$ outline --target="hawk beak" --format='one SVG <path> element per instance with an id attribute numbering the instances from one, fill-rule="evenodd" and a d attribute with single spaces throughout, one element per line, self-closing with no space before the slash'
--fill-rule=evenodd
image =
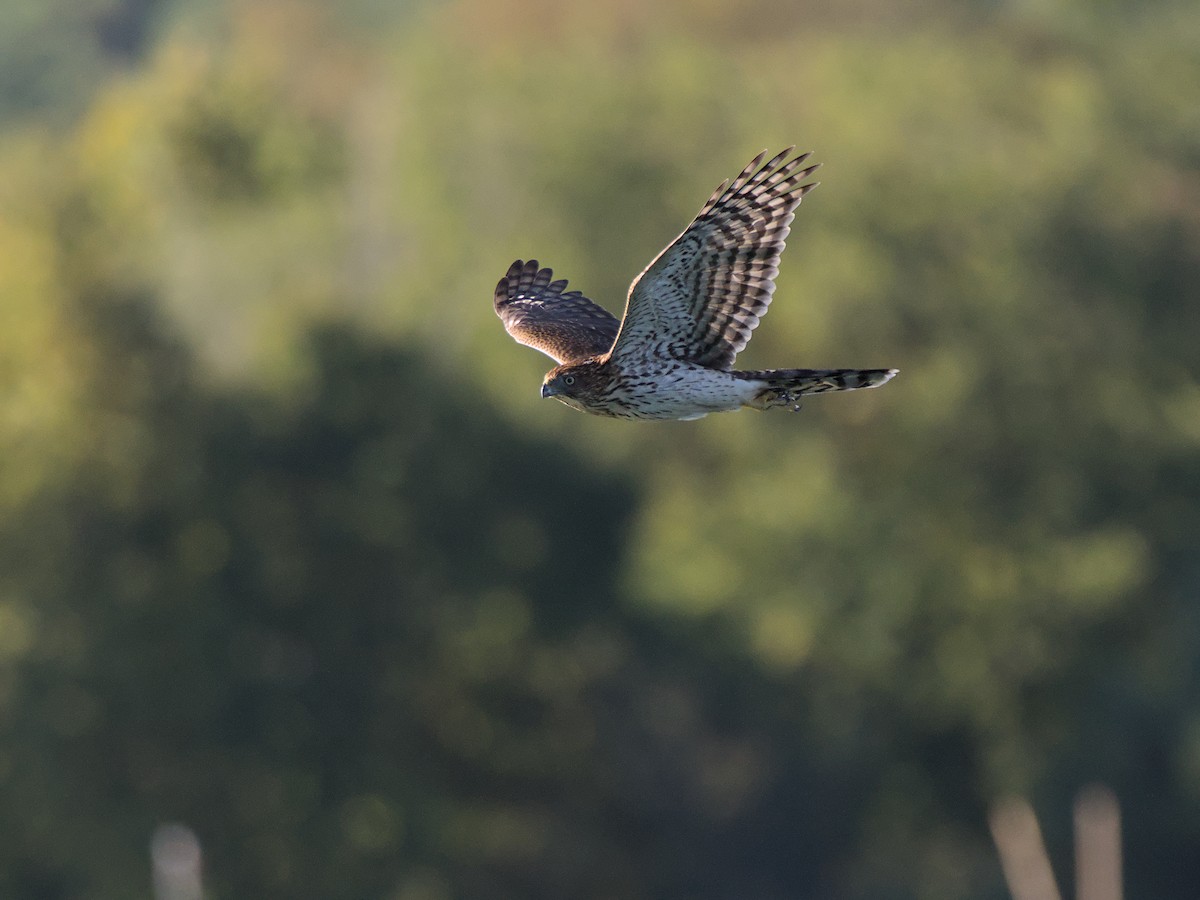
<path id="1" fill-rule="evenodd" d="M 548 382 L 545 382 L 541 388 L 541 396 L 543 399 L 552 397 L 559 391 Z"/>

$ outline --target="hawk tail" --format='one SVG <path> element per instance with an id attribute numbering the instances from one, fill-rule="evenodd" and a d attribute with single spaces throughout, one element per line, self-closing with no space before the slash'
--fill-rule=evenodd
<path id="1" fill-rule="evenodd" d="M 780 370 L 742 371 L 731 373 L 740 379 L 762 382 L 762 387 L 746 405 L 753 408 L 762 409 L 781 407 L 799 410 L 802 395 L 836 391 L 844 391 L 875 387 L 884 384 L 897 374 L 897 369 L 778 369 Z"/>

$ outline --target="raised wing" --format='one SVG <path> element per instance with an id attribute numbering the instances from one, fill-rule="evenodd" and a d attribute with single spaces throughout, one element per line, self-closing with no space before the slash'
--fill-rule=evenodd
<path id="1" fill-rule="evenodd" d="M 516 260 L 496 287 L 494 307 L 509 334 L 520 343 L 542 351 L 561 364 L 576 363 L 607 352 L 612 346 L 619 327 L 618 319 L 576 291 L 566 292 L 567 280 L 552 281 L 552 269 L 540 268 L 537 260 Z"/>
<path id="2" fill-rule="evenodd" d="M 729 369 L 771 303 L 780 256 L 797 206 L 816 183 L 800 184 L 819 167 L 799 168 L 811 154 L 807 153 L 786 160 L 795 148 L 789 148 L 763 164 L 765 152 L 756 157 L 732 183 L 720 185 L 689 227 L 648 266 L 631 287 L 621 328 L 612 350 L 612 358 L 641 355 L 650 344 L 664 342 L 670 356 L 715 368 Z"/>

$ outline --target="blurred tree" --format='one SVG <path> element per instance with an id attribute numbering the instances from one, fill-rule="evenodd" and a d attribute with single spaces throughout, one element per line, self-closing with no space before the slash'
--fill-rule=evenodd
<path id="1" fill-rule="evenodd" d="M 1191 897 L 1200 834 L 1200 640 L 1194 536 L 1200 526 L 1198 315 L 1190 287 L 1200 281 L 1200 118 L 1182 84 L 1200 83 L 1195 4 L 964 7 L 956 16 L 874 16 L 867 0 L 808 19 L 775 3 L 753 18 L 725 6 L 496 4 L 460 0 L 366 36 L 304 3 L 235 3 L 221 29 L 166 38 L 135 77 L 106 87 L 63 141 L 24 131 L 0 144 L 0 373 L 0 730 L 0 894 L 123 897 L 146 873 L 145 844 L 158 821 L 186 821 L 204 841 L 217 896 L 951 897 L 996 895 L 1002 886 L 983 823 L 993 797 L 1016 790 L 1061 811 L 1082 782 L 1113 784 L 1128 822 L 1129 897 Z M 885 392 L 813 402 L 801 417 L 734 415 L 676 427 L 615 427 L 536 402 L 543 362 L 505 340 L 486 298 L 511 258 L 535 254 L 596 299 L 616 308 L 630 277 L 688 221 L 710 189 L 763 145 L 817 143 L 825 182 L 799 212 L 773 312 L 746 363 L 898 364 L 903 374 Z M 311 322 L 347 314 L 401 343 Z M 1055 860 L 1069 856 L 1066 822 L 1043 821 Z M 162 306 L 188 337 L 172 341 L 152 310 Z M 212 369 L 245 379 L 214 387 Z"/>
<path id="2" fill-rule="evenodd" d="M 7 894 L 111 895 L 140 863 L 141 840 L 127 840 L 163 816 L 188 820 L 207 841 L 216 885 L 267 896 L 363 896 L 395 882 L 398 847 L 416 862 L 514 851 L 532 853 L 547 837 L 548 815 L 516 786 L 573 775 L 593 736 L 579 690 L 613 664 L 611 642 L 596 623 L 581 632 L 580 616 L 604 620 L 629 492 L 595 472 L 581 479 L 578 466 L 550 447 L 519 442 L 480 408 L 420 374 L 428 369 L 403 353 L 374 349 L 335 329 L 318 338 L 309 402 L 284 411 L 254 400 L 228 402 L 197 392 L 182 348 L 158 336 L 142 305 L 104 301 L 81 311 L 104 362 L 96 370 L 95 414 L 104 432 L 120 432 L 127 445 L 121 459 L 85 459 L 14 513 L 4 536 L 6 595 L 21 599 L 29 637 L 11 667 L 6 717 Z M 315 840 L 331 853 L 321 860 L 301 848 Z M 550 558 L 571 578 L 563 584 L 543 564 Z M 100 448 L 113 436 L 92 435 Z"/>
<path id="3" fill-rule="evenodd" d="M 92 447 L 122 446 L 121 455 L 86 456 L 6 518 L 0 541 L 8 639 L 0 890 L 12 897 L 119 897 L 145 874 L 145 839 L 159 821 L 187 820 L 204 842 L 212 889 L 225 896 L 355 897 L 421 890 L 444 897 L 787 896 L 793 883 L 817 884 L 870 790 L 850 772 L 855 753 L 838 759 L 796 737 L 794 703 L 734 652 L 660 628 L 615 606 L 615 577 L 634 495 L 628 483 L 546 443 L 523 439 L 413 354 L 376 345 L 340 327 L 314 334 L 311 375 L 301 400 L 213 395 L 196 382 L 183 347 L 163 337 L 143 303 L 95 297 L 79 313 L 95 346 Z M 794 821 L 798 801 L 831 805 L 820 821 Z M 797 840 L 822 851 L 798 856 L 784 852 Z"/>
<path id="4" fill-rule="evenodd" d="M 0 122 L 10 118 L 28 118 L 34 114 L 61 121 L 78 112 L 104 77 L 117 69 L 120 64 L 140 58 L 163 0 L 71 0 L 67 2 L 31 2 L 11 0 L 0 6 Z"/>

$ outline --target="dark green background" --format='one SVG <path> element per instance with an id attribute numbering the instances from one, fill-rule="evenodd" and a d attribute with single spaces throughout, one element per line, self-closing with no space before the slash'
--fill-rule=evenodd
<path id="1" fill-rule="evenodd" d="M 1200 883 L 1200 109 L 1200 6 L 1190 2 L 922 3 L 569 3 L 468 0 L 422 4 L 8 0 L 0 19 L 0 896 L 112 900 L 150 895 L 149 840 L 161 823 L 185 822 L 201 840 L 211 897 L 431 899 L 999 898 L 1006 895 L 986 825 L 988 809 L 1012 793 L 1034 801 L 1064 888 L 1070 889 L 1072 798 L 1090 782 L 1110 784 L 1122 805 L 1129 900 L 1191 899 Z M 814 148 L 822 183 L 798 211 L 772 311 L 741 360 L 747 366 L 897 366 L 902 374 L 882 390 L 812 399 L 800 415 L 741 412 L 692 423 L 632 424 L 588 418 L 536 396 L 548 360 L 511 342 L 490 309 L 492 287 L 513 259 L 534 256 L 615 312 L 633 275 L 761 148 Z"/>

